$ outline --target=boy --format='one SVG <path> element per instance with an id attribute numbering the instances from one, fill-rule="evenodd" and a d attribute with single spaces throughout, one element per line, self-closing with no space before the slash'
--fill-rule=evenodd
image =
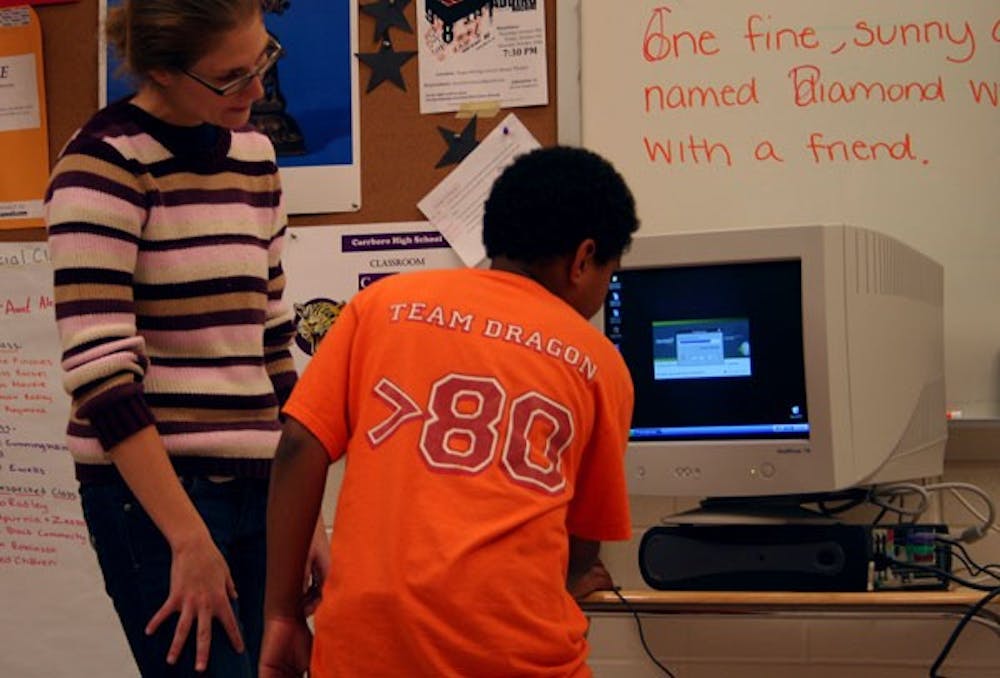
<path id="1" fill-rule="evenodd" d="M 632 383 L 616 349 L 587 321 L 602 305 L 610 278 L 638 226 L 631 192 L 608 162 L 584 149 L 560 147 L 537 150 L 517 158 L 495 182 L 485 206 L 483 236 L 491 268 L 417 272 L 387 277 L 359 292 L 343 311 L 304 372 L 285 409 L 286 423 L 272 475 L 268 512 L 268 574 L 261 676 L 299 676 L 310 665 L 311 676 L 587 676 L 586 620 L 575 601 L 609 579 L 597 559 L 600 541 L 628 539 L 630 524 L 622 461 L 633 404 Z M 315 644 L 299 608 L 306 552 L 321 502 L 327 466 L 343 456 L 347 459 L 333 530 L 330 571 L 315 620 Z"/>

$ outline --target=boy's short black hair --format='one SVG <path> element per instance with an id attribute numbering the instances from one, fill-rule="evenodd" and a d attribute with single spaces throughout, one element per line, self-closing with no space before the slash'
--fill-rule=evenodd
<path id="1" fill-rule="evenodd" d="M 531 263 L 573 253 L 583 240 L 591 238 L 596 242 L 595 261 L 603 264 L 621 255 L 631 242 L 631 235 L 638 227 L 634 199 L 624 180 L 609 162 L 594 152 L 579 147 L 557 146 L 533 150 L 518 157 L 497 179 L 485 204 L 483 223 L 483 239 L 488 257 L 504 256 L 517 261 Z"/>

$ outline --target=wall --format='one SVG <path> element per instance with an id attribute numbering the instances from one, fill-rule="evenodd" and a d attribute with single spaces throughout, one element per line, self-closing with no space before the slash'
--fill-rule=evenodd
<path id="1" fill-rule="evenodd" d="M 925 675 L 957 622 L 957 618 L 874 619 L 870 616 L 825 618 L 784 616 L 775 618 L 720 616 L 647 616 L 643 617 L 645 636 L 654 654 L 681 678 L 715 678 L 729 674 L 746 678 L 841 678 L 844 674 L 859 678 L 913 678 Z M 1000 419 L 971 422 L 951 422 L 944 480 L 974 483 L 1000 501 Z M 663 675 L 644 654 L 633 618 L 602 613 L 593 615 L 590 636 L 594 673 L 601 678 L 638 678 Z M 565 143 L 581 144 L 579 12 L 580 0 L 561 0 L 558 9 L 559 62 L 558 67 L 559 141 Z M 604 546 L 604 558 L 617 584 L 627 589 L 644 587 L 637 564 L 638 542 L 645 530 L 660 523 L 660 518 L 689 507 L 693 502 L 652 497 L 633 497 L 633 540 Z M 1000 676 L 1000 643 L 995 631 L 971 624 L 956 644 L 943 671 L 950 677 L 986 678 Z M 952 497 L 939 501 L 938 516 L 958 530 L 979 521 Z M 994 529 L 982 540 L 969 546 L 970 553 L 981 563 L 1000 562 L 1000 534 Z M 990 201 L 996 215 L 997 191 L 982 199 Z M 614 48 L 607 43 L 599 48 L 609 51 Z M 981 370 L 994 373 L 987 363 Z"/>
<path id="2" fill-rule="evenodd" d="M 749 678 L 838 678 L 846 673 L 858 678 L 907 678 L 926 675 L 926 669 L 957 620 L 798 619 L 740 619 L 728 617 L 670 617 L 645 620 L 646 635 L 654 652 L 683 678 L 714 678 L 721 675 L 737 675 Z M 53 157 L 67 137 L 96 107 L 96 0 L 82 0 L 74 4 L 48 6 L 41 10 L 48 67 L 60 72 L 82 72 L 86 77 L 49 77 L 46 84 L 50 112 L 50 146 Z M 559 20 L 549 22 L 550 42 L 558 47 L 559 75 L 549 80 L 557 85 L 559 141 L 579 142 L 578 45 L 575 21 L 579 0 L 556 0 L 546 8 Z M 660 675 L 643 653 L 633 621 L 626 616 L 595 614 L 590 638 L 593 646 L 592 664 L 598 676 L 632 678 Z M 379 137 L 378 130 L 397 130 L 396 116 L 415 115 L 414 103 L 384 86 L 362 102 L 362 145 L 368 154 L 386 153 L 406 147 L 406 139 L 397 132 Z M 676 501 L 638 497 L 633 501 L 634 541 L 606 546 L 604 557 L 618 584 L 628 589 L 643 586 L 636 562 L 638 540 L 644 530 L 682 507 Z M 964 447 L 957 456 L 950 448 L 945 479 L 972 481 L 1000 498 L 1000 468 L 993 436 L 958 432 Z M 1000 675 L 1000 652 L 995 634 L 980 627 L 969 628 L 956 646 L 948 666 L 950 677 L 986 678 Z M 366 178 L 362 197 L 372 205 L 371 220 L 418 218 L 415 209 L 404 214 L 385 212 L 373 195 L 375 178 Z M 995 532 L 970 550 L 982 562 L 1000 562 L 1000 538 Z M 532 125 L 543 144 L 554 139 L 554 106 L 533 113 L 549 121 Z M 943 519 L 957 526 L 975 522 L 958 503 L 948 500 L 941 511 Z M 9 240 L 42 240 L 45 235 L 36 230 L 3 234 Z M 419 134 L 436 134 L 436 116 L 423 116 Z M 407 82 L 416 83 L 415 63 L 403 70 Z M 415 48 L 403 38 L 396 49 Z M 302 218 L 304 225 L 320 222 L 318 217 Z M 430 173 L 419 181 L 432 182 L 438 174 Z M 407 188 L 411 196 L 420 194 L 420 186 Z M 370 26 L 363 25 L 360 34 L 370 35 Z M 121 675 L 130 675 L 124 666 Z"/>
<path id="3" fill-rule="evenodd" d="M 818 3 L 772 0 L 765 3 L 707 0 L 694 4 L 638 0 L 624 5 L 610 0 L 581 1 L 581 114 L 583 143 L 608 156 L 626 176 L 636 196 L 644 232 L 717 229 L 804 223 L 845 223 L 870 228 L 894 237 L 941 262 L 945 276 L 945 355 L 947 408 L 969 419 L 1000 418 L 1000 299 L 991 291 L 999 288 L 996 163 L 1000 141 L 997 69 L 1000 65 L 1000 22 L 995 3 L 971 0 L 942 3 L 893 0 Z"/>

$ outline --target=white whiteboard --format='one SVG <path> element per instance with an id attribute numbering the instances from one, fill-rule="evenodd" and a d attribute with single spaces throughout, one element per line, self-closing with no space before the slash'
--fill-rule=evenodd
<path id="1" fill-rule="evenodd" d="M 581 0 L 581 143 L 610 159 L 627 179 L 636 197 L 643 233 L 805 223 L 852 223 L 893 235 L 938 260 L 945 268 L 947 406 L 968 418 L 1000 418 L 1000 56 L 1000 4 L 995 0 L 899 0 L 826 2 L 715 0 Z"/>

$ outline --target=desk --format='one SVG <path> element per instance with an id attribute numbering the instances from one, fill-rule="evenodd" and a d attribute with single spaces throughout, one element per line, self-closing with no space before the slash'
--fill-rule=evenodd
<path id="1" fill-rule="evenodd" d="M 648 589 L 622 590 L 621 594 L 628 603 L 628 607 L 611 591 L 594 592 L 580 603 L 585 612 L 635 612 L 646 614 L 785 614 L 818 616 L 839 615 L 891 616 L 896 615 L 919 615 L 960 616 L 982 599 L 986 592 L 960 587 L 945 591 L 809 592 L 677 591 L 659 591 Z M 1000 598 L 995 598 L 976 614 L 975 621 L 982 623 L 1000 634 Z"/>
<path id="2" fill-rule="evenodd" d="M 850 592 L 659 591 L 643 588 L 620 591 L 629 604 L 625 606 L 613 592 L 596 592 L 580 602 L 590 621 L 591 660 L 596 675 L 608 678 L 649 678 L 658 675 L 650 659 L 664 663 L 679 676 L 742 676 L 784 678 L 812 675 L 819 677 L 851 675 L 857 678 L 923 677 L 946 649 L 946 642 L 968 610 L 981 601 L 987 593 L 958 587 L 948 591 Z M 945 652 L 945 666 L 958 671 L 947 675 L 1000 677 L 1000 605 L 995 598 L 967 622 L 955 652 Z"/>

